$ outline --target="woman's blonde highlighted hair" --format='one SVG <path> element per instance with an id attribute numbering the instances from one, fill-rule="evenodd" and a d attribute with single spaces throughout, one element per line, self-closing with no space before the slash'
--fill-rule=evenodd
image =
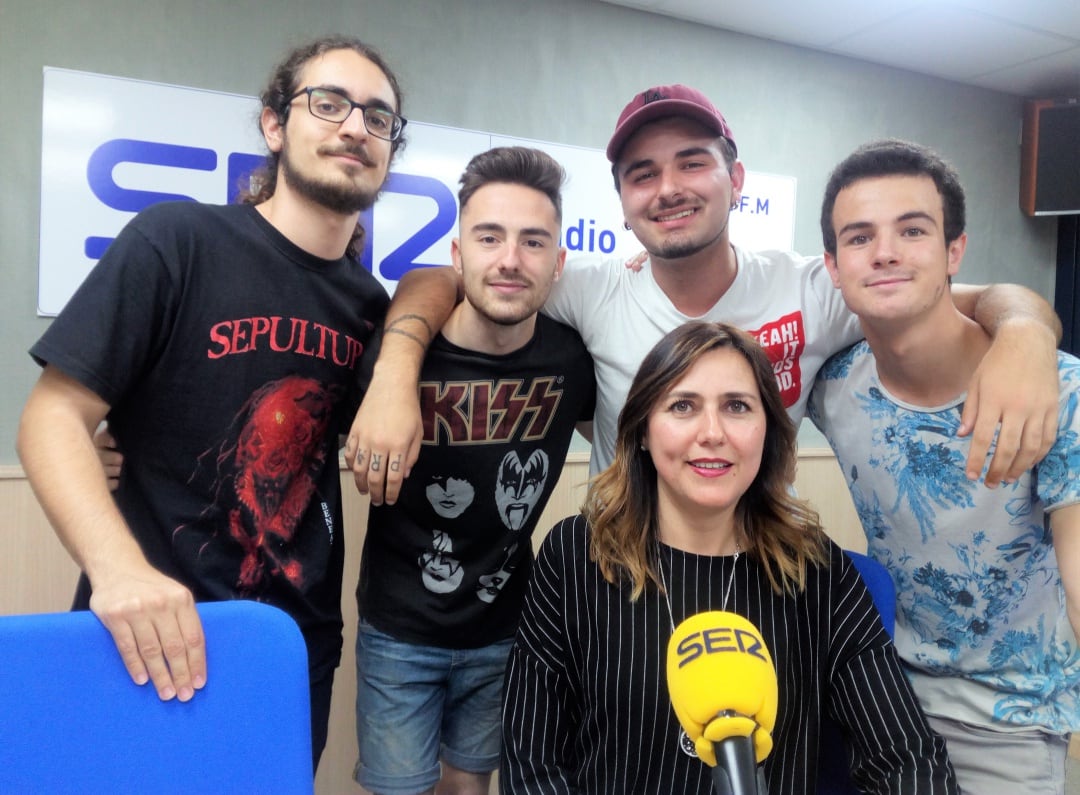
<path id="1" fill-rule="evenodd" d="M 659 536 L 657 471 L 648 452 L 642 448 L 651 414 L 657 404 L 704 354 L 727 347 L 742 355 L 753 371 L 766 417 L 766 431 L 760 469 L 752 484 L 736 505 L 735 520 L 748 545 L 744 551 L 761 563 L 775 592 L 803 590 L 808 565 L 824 561 L 823 535 L 817 513 L 791 493 L 796 461 L 796 430 L 782 403 L 770 360 L 754 339 L 740 330 L 727 324 L 692 321 L 666 334 L 643 359 L 619 416 L 614 462 L 591 481 L 583 510 L 591 526 L 590 556 L 610 583 L 629 580 L 633 600 L 640 596 L 649 582 L 663 590 L 657 571 L 656 553 Z"/>

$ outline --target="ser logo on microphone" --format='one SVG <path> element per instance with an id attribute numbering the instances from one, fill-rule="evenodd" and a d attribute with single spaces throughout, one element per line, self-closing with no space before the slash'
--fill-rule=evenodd
<path id="1" fill-rule="evenodd" d="M 778 683 L 770 652 L 760 631 L 744 616 L 724 611 L 709 611 L 690 616 L 674 629 L 668 646 L 667 682 L 674 712 L 700 759 L 714 770 L 714 776 L 725 778 L 725 786 L 716 788 L 717 793 L 760 793 L 764 789 L 729 787 L 732 775 L 742 783 L 755 779 L 754 766 L 764 760 L 773 747 L 771 733 L 775 725 L 778 702 Z"/>
<path id="2" fill-rule="evenodd" d="M 704 655 L 734 652 L 751 655 L 771 665 L 771 661 L 765 652 L 761 639 L 754 633 L 741 628 L 718 626 L 691 633 L 681 640 L 676 649 L 679 669 Z"/>

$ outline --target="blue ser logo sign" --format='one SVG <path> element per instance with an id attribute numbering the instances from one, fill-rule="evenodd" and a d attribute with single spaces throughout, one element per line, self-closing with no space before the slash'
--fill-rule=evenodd
<path id="1" fill-rule="evenodd" d="M 136 213 L 157 202 L 183 200 L 196 201 L 195 197 L 183 194 L 123 187 L 115 182 L 114 173 L 117 166 L 127 163 L 211 172 L 218 169 L 218 155 L 213 149 L 133 139 L 112 139 L 100 145 L 92 154 L 87 165 L 87 182 L 94 195 L 107 207 L 123 212 Z M 457 211 L 455 198 L 448 187 L 436 179 L 416 175 L 391 173 L 382 192 L 427 197 L 435 202 L 436 214 L 381 260 L 377 273 L 386 280 L 396 281 L 411 268 L 444 263 L 420 261 L 421 256 L 446 235 L 453 232 Z M 227 155 L 227 203 L 235 202 L 243 180 L 264 161 L 262 156 L 236 152 Z M 363 215 L 362 222 L 368 233 L 362 260 L 366 267 L 372 268 L 375 232 L 373 209 Z M 83 249 L 87 258 L 95 260 L 100 258 L 113 238 L 103 236 L 87 236 Z"/>
<path id="2" fill-rule="evenodd" d="M 157 201 L 182 200 L 222 203 L 235 201 L 242 179 L 262 162 L 263 143 L 257 129 L 258 101 L 252 97 L 46 67 L 44 75 L 38 313 L 56 315 L 131 216 Z M 361 260 L 389 290 L 408 269 L 447 264 L 457 219 L 456 186 L 462 170 L 473 155 L 496 145 L 539 146 L 561 162 L 570 176 L 564 195 L 564 243 L 570 251 L 628 257 L 639 251 L 639 244 L 622 227 L 622 211 L 611 185 L 603 151 L 499 136 L 485 132 L 414 122 L 408 128 L 409 145 L 395 162 L 377 205 L 360 219 L 367 233 Z"/>

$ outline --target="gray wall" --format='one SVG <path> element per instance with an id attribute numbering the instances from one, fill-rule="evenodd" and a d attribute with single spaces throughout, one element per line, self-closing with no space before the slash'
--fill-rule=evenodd
<path id="1" fill-rule="evenodd" d="M 820 251 L 817 209 L 828 170 L 860 142 L 885 135 L 910 138 L 937 148 L 957 165 L 971 198 L 969 247 L 961 279 L 971 282 L 1014 281 L 1052 298 L 1055 219 L 1028 219 L 1018 210 L 1020 98 L 583 0 L 45 0 L 0 0 L 0 94 L 2 155 L 0 159 L 0 373 L 0 465 L 16 463 L 13 446 L 19 411 L 38 370 L 25 352 L 49 321 L 36 317 L 42 70 L 45 65 L 256 95 L 275 60 L 291 46 L 311 36 L 336 31 L 358 35 L 379 47 L 396 69 L 406 91 L 405 115 L 420 121 L 602 149 L 622 107 L 634 93 L 650 85 L 683 82 L 703 89 L 725 113 L 734 129 L 743 161 L 753 170 L 798 176 L 795 248 L 807 253 Z"/>

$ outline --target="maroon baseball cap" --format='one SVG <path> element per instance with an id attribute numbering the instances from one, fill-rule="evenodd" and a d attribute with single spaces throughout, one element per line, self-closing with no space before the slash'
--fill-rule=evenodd
<path id="1" fill-rule="evenodd" d="M 607 146 L 606 153 L 608 159 L 614 164 L 628 139 L 644 124 L 661 118 L 677 116 L 686 117 L 702 124 L 719 136 L 726 138 L 737 153 L 733 133 L 720 111 L 699 91 L 684 85 L 657 86 L 639 93 L 625 107 L 620 115 L 614 132 Z"/>

